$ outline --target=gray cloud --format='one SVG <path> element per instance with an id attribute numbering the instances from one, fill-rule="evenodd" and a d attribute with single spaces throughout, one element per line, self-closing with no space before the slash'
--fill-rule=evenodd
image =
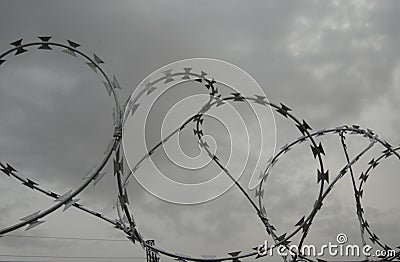
<path id="1" fill-rule="evenodd" d="M 393 144 L 397 144 L 400 125 L 397 115 L 399 100 L 399 30 L 397 19 L 398 2 L 339 1 L 255 1 L 175 2 L 122 1 L 115 3 L 103 1 L 11 1 L 2 3 L 0 49 L 5 50 L 10 42 L 21 37 L 32 40 L 38 35 L 53 35 L 58 40 L 72 39 L 82 44 L 82 49 L 90 53 L 94 52 L 106 61 L 105 68 L 111 74 L 115 73 L 124 89 L 118 94 L 124 100 L 147 75 L 161 66 L 177 60 L 193 57 L 208 57 L 222 59 L 240 66 L 256 79 L 272 102 L 282 102 L 293 108 L 295 115 L 308 121 L 314 129 L 354 123 L 372 128 Z M 99 160 L 112 134 L 112 100 L 107 96 L 100 78 L 77 59 L 58 53 L 31 53 L 8 59 L 0 68 L 0 160 L 15 163 L 18 170 L 61 194 L 79 184 L 86 171 Z M 220 254 L 237 249 L 249 249 L 266 238 L 263 227 L 238 190 L 233 188 L 219 199 L 203 205 L 183 207 L 163 202 L 150 195 L 132 179 L 129 189 L 131 203 L 138 225 L 146 236 L 156 238 L 157 243 L 181 253 L 211 253 Z M 306 143 L 300 148 L 284 156 L 273 170 L 265 201 L 271 209 L 271 218 L 282 233 L 291 228 L 310 206 L 316 195 L 316 164 Z M 346 232 L 352 241 L 358 241 L 359 235 L 349 177 L 339 183 L 314 222 L 308 242 L 322 243 L 334 241 L 337 233 Z M 392 201 L 396 193 L 386 195 L 381 192 L 395 192 L 397 163 L 388 161 L 376 173 L 385 174 L 385 179 L 375 178 L 367 187 L 365 204 L 369 222 L 388 244 L 398 245 L 396 222 L 399 216 L 398 205 L 378 204 Z M 69 210 L 49 216 L 46 223 L 27 233 L 19 231 L 15 234 L 60 235 L 85 234 L 79 236 L 124 237 L 101 222 L 75 211 Z M 34 211 L 45 208 L 50 202 L 37 196 L 35 205 L 27 200 L 35 194 L 22 188 L 14 191 L 20 185 L 4 176 L 0 176 L 0 225 L 5 226 Z M 34 243 L 2 237 L 0 241 L 0 254 L 57 251 L 57 254 L 99 255 L 99 246 L 95 244 L 38 241 Z M 84 203 L 113 217 L 112 198 L 116 198 L 116 188 L 110 169 L 109 174 L 96 187 L 89 189 L 80 197 Z M 327 146 L 326 162 L 332 174 L 345 163 L 341 151 L 330 138 L 320 138 Z M 278 148 L 299 135 L 293 124 L 277 115 Z M 139 246 L 124 245 L 110 248 L 115 256 L 144 255 Z M 355 153 L 360 142 L 348 139 Z M 248 177 L 244 176 L 242 182 L 246 185 Z"/>

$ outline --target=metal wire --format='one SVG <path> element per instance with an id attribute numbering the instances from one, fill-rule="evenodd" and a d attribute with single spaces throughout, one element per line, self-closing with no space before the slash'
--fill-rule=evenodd
<path id="1" fill-rule="evenodd" d="M 228 176 L 254 209 L 254 215 L 258 216 L 267 234 L 271 236 L 276 246 L 282 245 L 287 247 L 294 236 L 300 235 L 299 248 L 302 246 L 309 233 L 312 223 L 321 209 L 325 200 L 338 181 L 350 173 L 356 205 L 356 214 L 359 221 L 361 238 L 363 245 L 367 245 L 366 238 L 367 234 L 372 243 L 387 251 L 393 249 L 381 241 L 379 237 L 373 232 L 365 217 L 362 205 L 363 188 L 373 169 L 385 159 L 394 156 L 400 160 L 399 147 L 394 147 L 389 143 L 381 139 L 371 129 L 364 129 L 356 125 L 335 127 L 312 132 L 311 126 L 304 120 L 298 119 L 289 107 L 281 103 L 277 104 L 268 101 L 265 96 L 260 95 L 248 96 L 238 93 L 222 96 L 215 86 L 219 81 L 212 79 L 208 79 L 203 71 L 194 73 L 191 68 L 183 68 L 182 71 L 172 72 L 172 69 L 148 82 L 144 87 L 135 97 L 131 97 L 121 106 L 116 91 L 121 88 L 115 76 L 111 79 L 100 66 L 105 62 L 93 53 L 93 58 L 79 49 L 80 45 L 70 40 L 65 44 L 50 41 L 51 37 L 38 37 L 42 41 L 23 44 L 22 38 L 10 44 L 14 47 L 0 55 L 0 65 L 4 66 L 9 55 L 13 53 L 17 56 L 26 52 L 31 51 L 31 47 L 37 47 L 41 50 L 60 50 L 65 53 L 79 58 L 84 62 L 96 73 L 100 73 L 107 92 L 113 98 L 115 106 L 114 119 L 114 132 L 102 160 L 93 168 L 81 185 L 74 190 L 61 194 L 44 188 L 34 181 L 19 174 L 12 164 L 0 162 L 1 171 L 6 175 L 19 181 L 26 187 L 41 193 L 58 201 L 54 205 L 43 211 L 38 211 L 21 219 L 22 221 L 10 226 L 0 229 L 0 236 L 5 235 L 26 226 L 28 230 L 43 223 L 43 218 L 64 206 L 64 210 L 74 207 L 90 215 L 95 216 L 113 226 L 124 233 L 134 243 L 139 242 L 144 249 L 180 260 L 189 261 L 230 261 L 237 262 L 242 258 L 252 257 L 257 258 L 262 256 L 255 250 L 231 252 L 221 257 L 207 256 L 195 257 L 179 254 L 165 250 L 144 238 L 137 228 L 132 209 L 128 199 L 128 184 L 133 175 L 147 159 L 173 136 L 193 122 L 195 123 L 195 136 L 202 148 L 206 151 L 210 158 L 223 173 Z M 285 145 L 272 157 L 266 163 L 266 168 L 260 177 L 260 182 L 256 191 L 256 197 L 258 201 L 254 201 L 243 187 L 232 175 L 216 154 L 212 153 L 203 139 L 203 117 L 210 109 L 229 103 L 241 103 L 245 101 L 251 104 L 273 110 L 279 115 L 293 124 L 300 134 L 299 138 Z M 128 173 L 124 168 L 124 153 L 122 149 L 122 128 L 128 116 L 133 116 L 140 106 L 140 101 L 151 94 L 155 89 L 154 85 L 160 82 L 166 82 L 177 83 L 179 77 L 188 81 L 195 81 L 203 83 L 210 97 L 208 102 L 196 113 L 164 138 L 155 146 L 146 152 Z M 264 187 L 273 167 L 289 150 L 305 142 L 309 143 L 312 155 L 318 165 L 317 174 L 317 185 L 319 189 L 318 195 L 308 214 L 300 217 L 293 231 L 277 236 L 276 228 L 269 220 L 266 207 L 263 202 L 264 196 Z M 93 182 L 95 186 L 104 175 L 103 169 L 113 157 L 114 173 L 118 189 L 118 195 L 116 209 L 118 219 L 109 218 L 78 203 L 76 197 Z M 347 161 L 332 180 L 327 169 L 324 164 L 325 152 L 319 138 L 326 135 L 338 135 Z M 384 148 L 382 154 L 370 161 L 366 170 L 359 178 L 360 182 L 357 188 L 353 166 L 372 148 L 378 144 Z M 357 135 L 365 137 L 371 142 L 354 157 L 350 158 L 345 140 L 347 135 Z M 291 258 L 283 257 L 294 261 L 322 261 L 318 259 L 300 254 Z M 381 258 L 376 261 L 392 261 L 399 258 L 400 250 L 395 255 Z"/>

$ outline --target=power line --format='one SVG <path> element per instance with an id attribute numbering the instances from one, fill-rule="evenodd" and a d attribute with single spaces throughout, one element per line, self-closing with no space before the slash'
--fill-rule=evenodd
<path id="1" fill-rule="evenodd" d="M 21 258 L 44 258 L 63 259 L 101 259 L 120 260 L 139 259 L 147 259 L 144 257 L 113 257 L 93 256 L 59 256 L 39 255 L 26 255 L 8 254 L 0 254 L 0 257 L 4 257 Z"/>
<path id="2" fill-rule="evenodd" d="M 51 262 L 51 260 L 47 260 L 45 257 L 46 260 L 31 260 L 33 259 L 27 260 L 0 260 L 0 262 Z M 52 261 L 56 261 L 58 260 L 54 260 Z"/>
<path id="3" fill-rule="evenodd" d="M 49 239 L 68 240 L 89 241 L 99 241 L 118 242 L 126 242 L 130 240 L 125 239 L 117 239 L 97 238 L 91 238 L 71 237 L 67 237 L 47 236 L 43 236 L 23 235 L 15 235 L 9 234 L 11 235 L 5 235 L 2 237 L 11 237 L 26 238 L 45 239 Z"/>

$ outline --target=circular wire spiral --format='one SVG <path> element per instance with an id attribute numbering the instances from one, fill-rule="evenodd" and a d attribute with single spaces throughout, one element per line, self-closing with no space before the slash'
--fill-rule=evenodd
<path id="1" fill-rule="evenodd" d="M 271 236 L 276 246 L 282 245 L 288 247 L 293 237 L 300 234 L 299 248 L 303 245 L 312 223 L 321 209 L 325 199 L 332 190 L 337 182 L 347 174 L 351 175 L 356 206 L 356 214 L 359 222 L 362 244 L 366 245 L 366 235 L 375 244 L 386 250 L 393 250 L 390 246 L 382 242 L 378 236 L 373 232 L 366 219 L 362 205 L 363 189 L 373 169 L 385 159 L 394 156 L 400 160 L 399 147 L 394 147 L 389 143 L 381 139 L 371 129 L 364 129 L 356 125 L 338 127 L 313 131 L 310 125 L 304 120 L 298 120 L 287 105 L 269 102 L 264 95 L 244 96 L 238 92 L 222 97 L 215 86 L 219 79 L 209 79 L 204 72 L 192 72 L 184 68 L 180 71 L 169 73 L 149 81 L 135 97 L 131 97 L 122 106 L 117 95 L 117 90 L 121 88 L 115 76 L 111 79 L 101 67 L 104 62 L 95 54 L 91 57 L 79 49 L 80 45 L 68 39 L 67 44 L 50 41 L 51 37 L 39 37 L 40 41 L 24 44 L 22 39 L 10 44 L 14 47 L 0 55 L 0 65 L 4 66 L 7 57 L 12 53 L 16 56 L 29 51 L 33 46 L 41 50 L 60 50 L 65 53 L 76 57 L 87 64 L 95 73 L 100 73 L 107 93 L 113 98 L 115 107 L 114 111 L 114 132 L 102 159 L 87 175 L 83 183 L 75 189 L 62 194 L 47 189 L 41 186 L 36 182 L 19 174 L 12 164 L 0 162 L 1 170 L 4 174 L 21 182 L 25 186 L 58 201 L 43 211 L 38 211 L 23 218 L 17 223 L 4 228 L 0 228 L 0 236 L 4 235 L 26 226 L 30 229 L 44 222 L 43 218 L 64 206 L 64 210 L 72 206 L 99 218 L 125 233 L 128 238 L 134 243 L 138 242 L 145 248 L 179 260 L 192 261 L 230 261 L 237 262 L 242 258 L 253 257 L 258 258 L 262 256 L 253 248 L 246 252 L 230 252 L 224 257 L 207 256 L 195 257 L 170 252 L 150 243 L 142 236 L 137 227 L 128 198 L 128 183 L 134 174 L 147 159 L 173 136 L 193 122 L 195 126 L 194 133 L 201 147 L 206 151 L 210 158 L 244 195 L 265 228 L 266 233 Z M 266 167 L 259 178 L 260 182 L 255 192 L 257 201 L 253 200 L 248 193 L 232 175 L 219 158 L 217 154 L 212 152 L 203 138 L 203 116 L 212 108 L 222 106 L 228 103 L 241 103 L 245 102 L 272 110 L 285 119 L 289 120 L 299 132 L 299 138 L 285 145 L 266 162 Z M 124 153 L 122 148 L 123 126 L 128 115 L 133 115 L 140 105 L 139 101 L 145 94 L 149 95 L 154 89 L 154 84 L 164 81 L 175 82 L 174 78 L 181 77 L 185 79 L 202 83 L 209 96 L 208 102 L 194 114 L 152 148 L 128 171 L 124 170 Z M 264 187 L 273 167 L 288 151 L 305 142 L 309 143 L 311 153 L 318 165 L 317 173 L 318 195 L 308 214 L 300 217 L 293 231 L 278 236 L 274 225 L 270 222 L 266 207 L 263 203 L 264 195 Z M 106 173 L 102 171 L 112 158 L 115 178 L 118 188 L 118 196 L 116 210 L 118 215 L 117 219 L 109 218 L 80 204 L 75 198 L 93 182 L 95 186 Z M 332 180 L 329 176 L 329 172 L 324 165 L 324 158 L 325 154 L 322 143 L 317 140 L 324 135 L 335 135 L 339 136 L 346 159 L 346 163 Z M 353 166 L 362 156 L 377 144 L 381 145 L 384 149 L 382 154 L 371 160 L 366 170 L 361 173 L 359 186 L 356 182 Z M 350 160 L 345 139 L 347 135 L 360 135 L 370 140 L 369 145 Z M 299 261 L 322 261 L 300 253 L 291 258 L 284 257 L 284 260 Z M 383 257 L 377 261 L 391 261 L 399 258 L 400 253 L 398 250 L 395 255 Z"/>

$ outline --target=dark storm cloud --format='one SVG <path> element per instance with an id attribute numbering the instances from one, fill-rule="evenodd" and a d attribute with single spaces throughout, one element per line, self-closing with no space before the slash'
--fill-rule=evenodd
<path id="1" fill-rule="evenodd" d="M 107 62 L 105 67 L 111 74 L 115 73 L 123 88 L 119 95 L 124 100 L 137 85 L 151 72 L 161 66 L 180 59 L 195 57 L 210 57 L 225 60 L 240 66 L 256 79 L 273 102 L 283 102 L 294 109 L 295 115 L 308 121 L 314 129 L 358 122 L 385 134 L 386 139 L 396 144 L 400 123 L 396 117 L 400 98 L 398 88 L 400 71 L 397 48 L 399 44 L 399 29 L 396 17 L 399 3 L 394 1 L 376 2 L 354 1 L 343 2 L 329 1 L 259 1 L 250 3 L 243 1 L 190 2 L 186 1 L 121 1 L 116 3 L 103 1 L 4 1 L 0 4 L 2 8 L 0 46 L 4 51 L 10 42 L 21 37 L 33 39 L 38 35 L 53 35 L 58 40 L 72 39 L 82 44 L 85 51 L 94 52 Z M 112 133 L 112 101 L 107 96 L 100 78 L 95 75 L 82 63 L 61 55 L 46 54 L 34 56 L 24 55 L 15 58 L 11 57 L 0 69 L 0 157 L 13 162 L 42 182 L 55 187 L 61 193 L 78 184 L 85 172 L 99 159 Z M 149 195 L 133 180 L 129 187 L 131 200 L 138 223 L 149 236 L 156 236 L 159 242 L 180 252 L 198 254 L 202 246 L 205 253 L 221 253 L 230 248 L 248 248 L 265 237 L 255 215 L 248 219 L 245 215 L 254 213 L 234 188 L 215 202 L 184 209 L 161 201 Z M 338 225 L 353 239 L 358 239 L 357 220 L 346 214 L 354 214 L 351 187 L 338 186 L 338 191 L 327 200 L 326 209 L 319 214 L 309 238 L 317 242 L 333 241 L 339 229 L 329 225 Z M 288 185 L 281 184 L 270 191 L 272 206 L 283 232 L 304 212 L 305 205 L 299 205 L 292 200 L 301 197 L 305 203 L 312 203 L 316 190 L 307 190 L 315 179 L 299 180 Z M 115 218 L 115 210 L 111 210 L 111 198 L 116 196 L 111 172 L 107 178 L 81 196 L 83 201 Z M 282 159 L 274 172 L 278 180 L 286 181 L 298 170 L 310 170 L 310 160 L 297 151 Z M 10 207 L 19 203 L 11 191 L 7 190 L 2 192 L 0 223 L 22 217 L 9 211 Z M 278 147 L 299 135 L 289 122 L 278 120 Z M 392 242 L 398 234 L 388 226 L 380 226 L 380 233 Z M 373 221 L 378 221 L 385 210 L 370 204 L 377 209 L 368 213 Z M 57 215 L 58 221 L 70 226 L 80 224 L 78 220 L 67 219 Z M 329 161 L 343 167 L 343 159 L 333 154 Z M 108 226 L 104 226 L 104 235 L 111 235 Z M 131 254 L 128 246 L 120 255 Z M 9 187 L 9 183 L 1 182 L 1 188 Z M 398 217 L 399 211 L 393 211 L 392 217 Z M 96 254 L 94 246 L 86 250 Z M 387 225 L 393 225 L 394 221 L 387 221 Z M 47 243 L 39 243 L 44 249 Z M 0 252 L 7 253 L 7 247 Z M 311 167 L 315 175 L 313 161 Z"/>

